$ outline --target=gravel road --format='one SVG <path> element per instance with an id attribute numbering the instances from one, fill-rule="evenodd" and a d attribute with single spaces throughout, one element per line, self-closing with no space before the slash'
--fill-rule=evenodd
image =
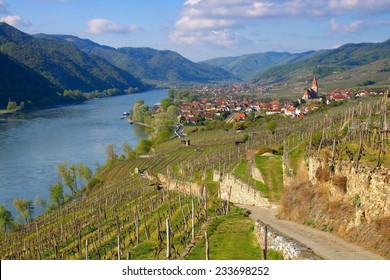
<path id="1" fill-rule="evenodd" d="M 289 237 L 299 241 L 313 250 L 315 254 L 324 259 L 335 260 L 381 260 L 385 258 L 368 251 L 356 245 L 351 244 L 336 236 L 330 233 L 321 231 L 307 226 L 290 221 L 284 220 L 279 220 L 275 218 L 277 211 L 277 207 L 269 208 L 241 205 L 236 205 L 242 208 L 248 209 L 251 213 L 250 217 L 254 220 L 260 220 Z"/>

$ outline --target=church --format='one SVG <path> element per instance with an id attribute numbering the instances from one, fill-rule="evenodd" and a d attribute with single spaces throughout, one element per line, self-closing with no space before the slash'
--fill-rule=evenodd
<path id="1" fill-rule="evenodd" d="M 311 88 L 307 89 L 306 90 L 303 95 L 301 99 L 300 98 L 300 103 L 309 102 L 317 102 L 321 101 L 321 98 L 319 97 L 318 90 L 318 86 L 317 77 L 315 76 L 314 75 L 312 83 Z"/>

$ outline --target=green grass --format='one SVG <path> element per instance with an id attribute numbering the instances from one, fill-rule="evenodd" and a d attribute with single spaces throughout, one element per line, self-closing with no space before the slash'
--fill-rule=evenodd
<path id="1" fill-rule="evenodd" d="M 293 170 L 295 175 L 297 174 L 299 166 L 301 160 L 304 159 L 305 153 L 306 145 L 307 144 L 303 143 L 295 147 L 289 149 L 289 160 L 290 166 Z"/>
<path id="2" fill-rule="evenodd" d="M 282 158 L 281 156 L 273 156 L 269 157 L 265 156 L 256 156 L 255 158 L 256 166 L 261 172 L 270 192 L 270 198 L 279 202 L 281 193 L 284 187 L 283 179 Z"/>
<path id="3" fill-rule="evenodd" d="M 210 259 L 213 260 L 252 260 L 261 259 L 261 250 L 254 233 L 254 221 L 246 217 L 239 215 L 229 215 L 227 216 L 221 216 L 212 220 L 208 228 Z M 195 260 L 205 259 L 205 238 L 203 237 L 189 254 L 188 259 Z"/>
<path id="4" fill-rule="evenodd" d="M 263 195 L 266 198 L 270 198 L 270 192 L 269 187 L 261 182 L 258 181 L 249 176 L 248 175 L 248 164 L 247 160 L 241 160 L 239 164 L 236 167 L 234 171 L 234 176 L 246 183 L 253 186 L 259 190 Z"/>

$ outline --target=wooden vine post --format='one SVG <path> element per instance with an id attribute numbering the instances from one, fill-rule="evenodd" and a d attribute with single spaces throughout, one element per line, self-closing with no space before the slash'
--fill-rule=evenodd
<path id="1" fill-rule="evenodd" d="M 170 258 L 170 250 L 171 246 L 170 241 L 170 221 L 168 217 L 166 220 L 166 232 L 167 244 L 166 255 L 166 259 L 169 260 Z"/>
<path id="2" fill-rule="evenodd" d="M 268 240 L 267 234 L 268 236 L 268 230 L 267 225 L 264 226 L 264 230 L 263 247 L 263 251 L 262 249 L 263 256 L 263 260 L 267 260 Z"/>
<path id="3" fill-rule="evenodd" d="M 209 260 L 209 243 L 208 234 L 206 230 L 205 233 L 205 243 L 206 247 L 205 250 L 206 260 Z"/>
<path id="4" fill-rule="evenodd" d="M 86 256 L 86 260 L 88 260 L 88 239 L 86 239 L 85 242 L 85 246 Z"/>
<path id="5" fill-rule="evenodd" d="M 196 239 L 195 238 L 195 234 L 194 221 L 194 215 L 195 217 L 194 208 L 194 199 L 192 196 L 192 209 L 191 213 L 192 231 L 191 230 L 192 236 L 192 240 Z"/>

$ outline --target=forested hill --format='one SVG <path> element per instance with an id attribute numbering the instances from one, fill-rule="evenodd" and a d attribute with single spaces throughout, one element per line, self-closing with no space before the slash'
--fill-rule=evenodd
<path id="1" fill-rule="evenodd" d="M 37 105 L 48 105 L 64 101 L 64 98 L 57 94 L 60 89 L 53 84 L 47 79 L 37 72 L 30 68 L 13 60 L 13 59 L 4 54 L 0 53 L 0 108 L 6 107 L 9 100 L 15 101 L 19 104 L 23 101 L 27 104 L 29 103 Z"/>
<path id="2" fill-rule="evenodd" d="M 150 48 L 133 48 L 129 47 L 116 49 L 108 46 L 103 46 L 89 40 L 79 38 L 75 36 L 67 35 L 53 35 L 39 34 L 35 37 L 42 38 L 46 38 L 69 42 L 74 46 L 87 53 L 103 58 L 112 64 L 130 73 L 134 76 L 144 81 L 159 85 L 164 84 L 173 85 L 195 83 L 204 83 L 234 81 L 239 81 L 239 79 L 229 72 L 218 67 L 202 63 L 195 63 L 187 59 L 175 52 L 168 50 L 158 50 Z"/>
<path id="3" fill-rule="evenodd" d="M 309 51 L 307 52 L 294 54 L 286 52 L 271 52 L 250 54 L 234 57 L 224 57 L 212 59 L 204 61 L 205 63 L 219 67 L 225 70 L 230 72 L 241 79 L 245 81 L 249 81 L 256 77 L 259 73 L 277 65 L 290 63 L 294 62 L 299 61 L 308 57 L 316 52 L 313 51 Z"/>
<path id="4" fill-rule="evenodd" d="M 53 89 L 59 89 L 61 94 L 65 90 L 79 90 L 86 92 L 116 88 L 120 90 L 125 90 L 129 88 L 142 88 L 143 84 L 137 79 L 130 74 L 110 64 L 100 57 L 88 55 L 70 44 L 66 42 L 62 42 L 35 37 L 22 32 L 15 28 L 5 23 L 0 23 L 0 52 L 9 56 L 17 63 L 30 68 L 44 77 L 54 85 Z M 6 83 L 8 81 L 3 79 L 2 87 L 11 87 L 11 85 Z M 25 92 L 24 96 L 28 101 L 29 97 L 29 92 Z M 46 88 L 42 88 L 42 95 Z"/>
<path id="5" fill-rule="evenodd" d="M 329 76 L 335 73 L 340 73 L 390 58 L 390 40 L 380 43 L 346 44 L 336 49 L 319 51 L 307 58 L 297 62 L 276 66 L 258 74 L 254 81 L 260 83 L 274 83 L 296 78 L 303 71 L 310 72 L 322 78 Z M 361 77 L 363 81 L 366 77 Z M 373 69 L 374 73 L 377 69 Z"/>

